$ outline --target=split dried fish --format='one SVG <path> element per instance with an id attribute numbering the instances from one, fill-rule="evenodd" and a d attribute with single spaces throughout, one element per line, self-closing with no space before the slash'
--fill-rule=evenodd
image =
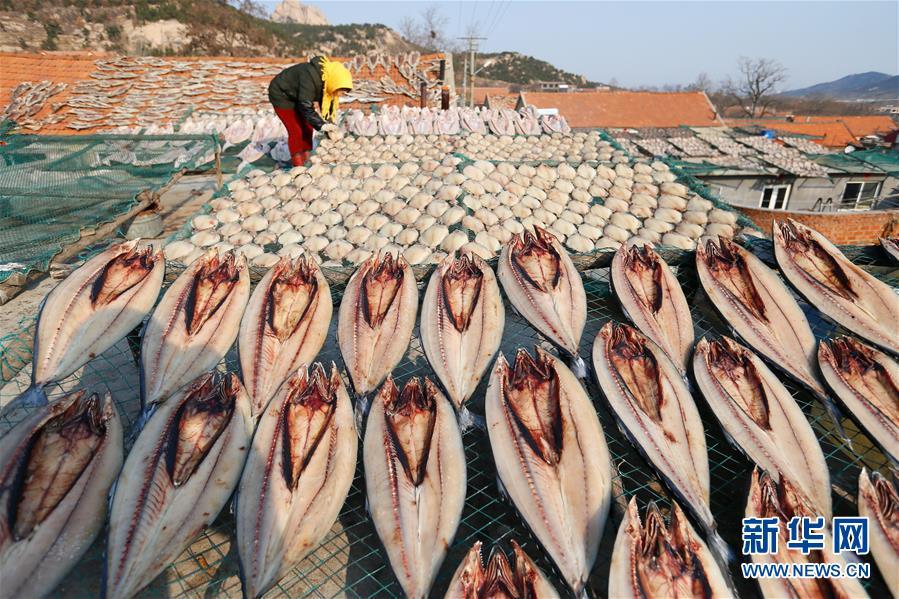
<path id="1" fill-rule="evenodd" d="M 818 359 L 824 379 L 843 404 L 892 460 L 894 464 L 899 464 L 899 364 L 885 354 L 850 337 L 842 337 L 821 342 L 818 349 Z"/>
<path id="2" fill-rule="evenodd" d="M 806 317 L 786 286 L 778 276 L 750 252 L 730 241 L 720 239 L 708 241 L 697 249 L 696 260 L 699 278 L 712 303 L 739 336 L 774 365 L 802 383 L 822 399 L 826 399 L 824 388 L 816 373 L 815 357 L 816 341 Z"/>
<path id="3" fill-rule="evenodd" d="M 127 457 L 111 499 L 103 596 L 111 599 L 131 597 L 148 584 L 172 562 L 196 536 L 214 521 L 236 487 L 243 467 L 252 431 L 249 399 L 236 374 L 204 373 L 167 400 L 150 418 Z"/>
<path id="4" fill-rule="evenodd" d="M 427 596 L 460 522 L 466 492 L 466 461 L 461 436 L 451 404 L 430 380 L 410 379 L 400 391 L 389 376 L 374 400 L 364 437 L 363 454 L 368 507 L 376 530 L 386 549 L 392 568 L 408 598 L 423 599 Z"/>
<path id="5" fill-rule="evenodd" d="M 558 359 L 538 347 L 533 358 L 525 349 L 519 349 L 511 368 L 501 353 L 492 372 L 486 396 L 486 418 L 491 447 L 501 485 L 523 518 L 554 562 L 575 595 L 583 593 L 596 556 L 611 501 L 611 464 L 602 429 L 592 404 L 578 378 Z"/>
<path id="6" fill-rule="evenodd" d="M 838 564 L 844 572 L 846 564 L 841 555 L 833 553 L 833 540 L 827 527 L 823 531 L 824 550 L 811 550 L 806 556 L 799 550 L 790 549 L 787 544 L 790 537 L 787 526 L 792 517 L 805 517 L 814 519 L 820 516 L 814 504 L 786 476 L 775 477 L 757 468 L 753 471 L 745 518 L 778 518 L 777 552 L 773 554 L 753 554 L 751 558 L 755 564 Z M 859 599 L 869 597 L 857 578 L 759 578 L 758 582 L 763 596 L 768 599 L 793 597 Z"/>
<path id="7" fill-rule="evenodd" d="M 342 356 L 349 372 L 357 398 L 363 397 L 378 386 L 401 360 L 409 344 L 416 318 L 419 291 L 411 268 L 403 257 L 395 257 L 388 252 L 365 261 L 348 281 L 339 309 L 337 337 Z M 357 406 L 358 419 L 365 410 L 365 403 L 363 399 Z M 357 420 L 357 427 L 361 430 L 361 421 Z"/>
<path id="8" fill-rule="evenodd" d="M 689 307 L 680 285 L 667 264 L 650 247 L 622 246 L 616 253 L 611 266 L 611 276 L 613 287 L 625 313 L 637 328 L 663 349 L 683 372 L 687 372 L 688 365 L 695 335 Z"/>
<path id="9" fill-rule="evenodd" d="M 185 270 L 170 286 L 151 316 L 144 331 L 141 349 L 141 400 L 145 413 L 164 401 L 181 387 L 217 364 L 225 355 L 237 336 L 241 318 L 249 297 L 250 280 L 245 259 L 230 253 L 222 257 L 213 249 Z"/>
<path id="10" fill-rule="evenodd" d="M 330 325 L 333 307 L 328 283 L 315 262 L 304 255 L 295 260 L 283 258 L 269 270 L 255 288 L 241 322 L 238 340 L 242 379 L 251 398 L 253 417 L 258 418 L 283 381 L 300 366 L 312 363 L 323 345 Z"/>
<path id="11" fill-rule="evenodd" d="M 450 583 L 444 599 L 514 598 L 519 599 L 558 599 L 559 595 L 542 571 L 515 541 L 511 539 L 512 561 L 498 546 L 492 550 L 485 568 L 482 551 L 482 543 L 478 540 L 463 558 Z"/>
<path id="12" fill-rule="evenodd" d="M 292 568 L 319 545 L 334 523 L 350 489 L 356 467 L 357 441 L 351 402 L 336 367 L 332 364 L 330 376 L 318 362 L 308 370 L 304 367 L 294 372 L 280 387 L 261 415 L 238 489 L 235 510 L 237 541 L 244 595 L 251 598 L 260 597 Z"/>
<path id="13" fill-rule="evenodd" d="M 899 238 L 894 237 L 892 238 L 881 238 L 880 243 L 884 250 L 890 257 L 894 263 L 899 263 Z"/>
<path id="14" fill-rule="evenodd" d="M 117 343 L 138 326 L 153 306 L 160 292 L 165 270 L 165 261 L 161 251 L 155 253 L 152 247 L 140 249 L 137 240 L 112 246 L 86 262 L 53 289 L 44 300 L 39 310 L 34 343 L 31 387 L 3 409 L 2 414 L 10 413 L 19 407 L 31 407 L 48 403 L 43 390 L 47 384 L 60 381 Z"/>
<path id="15" fill-rule="evenodd" d="M 499 260 L 497 273 L 510 302 L 537 330 L 570 355 L 574 361 L 577 375 L 582 378 L 585 374 L 583 360 L 578 356 L 580 340 L 586 321 L 586 297 L 581 278 L 570 258 L 553 235 L 540 227 L 535 227 L 534 232 L 525 231 L 513 238 L 511 242 L 503 246 Z"/>
<path id="16" fill-rule="evenodd" d="M 798 404 L 779 380 L 754 353 L 726 337 L 710 341 L 703 339 L 698 342 L 693 359 L 693 367 L 697 383 L 728 437 L 754 462 L 774 476 L 782 473 L 799 486 L 807 496 L 813 500 L 818 513 L 830 519 L 832 515 L 830 480 L 826 461 L 816 437 Z"/>
<path id="17" fill-rule="evenodd" d="M 660 510 L 654 502 L 647 505 L 645 522 L 641 521 L 636 499 L 632 497 L 618 531 L 613 552 L 609 575 L 608 596 L 617 599 L 665 599 L 673 597 L 727 598 L 736 596 L 732 583 L 704 542 L 696 533 L 678 504 L 673 502 L 667 528 Z"/>
<path id="18" fill-rule="evenodd" d="M 774 245 L 777 262 L 787 279 L 814 307 L 834 321 L 866 339 L 894 353 L 899 355 L 899 329 L 896 324 L 899 313 L 899 297 L 893 289 L 849 261 L 838 248 L 818 232 L 789 218 L 786 222 L 774 223 Z"/>
<path id="19" fill-rule="evenodd" d="M 3 516 L 0 526 L 0 598 L 48 596 L 86 552 L 102 529 L 106 516 L 108 492 L 121 467 L 124 454 L 121 423 L 110 396 L 88 395 L 83 390 L 69 394 L 38 410 L 0 438 L 0 506 Z"/>
<path id="20" fill-rule="evenodd" d="M 877 472 L 871 472 L 870 477 L 866 468 L 862 468 L 859 479 L 858 510 L 860 516 L 868 518 L 870 525 L 870 551 L 893 597 L 899 596 L 899 570 L 895 567 L 899 561 L 899 497 L 896 486 Z"/>
<path id="21" fill-rule="evenodd" d="M 656 470 L 683 504 L 693 513 L 705 531 L 714 551 L 726 561 L 730 555 L 727 546 L 717 533 L 715 520 L 710 508 L 709 467 L 704 428 L 695 403 L 685 381 L 676 365 L 659 346 L 628 325 L 607 322 L 596 337 L 593 348 L 593 362 L 598 382 L 623 432 Z"/>
<path id="22" fill-rule="evenodd" d="M 480 258 L 469 253 L 461 256 L 449 255 L 432 273 L 424 298 L 420 325 L 422 346 L 429 362 L 457 410 L 467 414 L 465 403 L 471 396 L 499 348 L 505 321 L 505 312 L 496 278 L 490 266 Z"/>

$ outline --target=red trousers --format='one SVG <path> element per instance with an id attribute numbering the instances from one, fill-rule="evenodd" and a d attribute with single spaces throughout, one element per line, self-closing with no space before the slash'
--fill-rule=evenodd
<path id="1" fill-rule="evenodd" d="M 296 110 L 291 108 L 282 108 L 274 107 L 275 113 L 284 124 L 288 133 L 288 145 L 291 155 L 292 162 L 294 166 L 300 166 L 305 163 L 307 154 L 312 148 L 314 128 L 300 116 Z"/>

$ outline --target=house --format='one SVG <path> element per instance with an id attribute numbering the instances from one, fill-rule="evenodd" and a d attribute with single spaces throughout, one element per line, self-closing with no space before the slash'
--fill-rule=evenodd
<path id="1" fill-rule="evenodd" d="M 521 92 L 515 108 L 520 109 L 526 106 L 532 106 L 538 109 L 557 109 L 573 128 L 658 127 L 696 126 L 711 127 L 724 125 L 704 92 L 655 92 L 633 91 L 580 91 L 572 93 L 538 92 Z"/>
<path id="2" fill-rule="evenodd" d="M 848 145 L 858 144 L 862 139 L 871 136 L 883 137 L 899 127 L 890 117 L 883 115 L 815 116 L 801 116 L 792 115 L 783 118 L 739 119 L 728 119 L 728 124 L 733 127 L 743 127 L 754 126 L 774 130 L 778 132 L 810 136 L 819 138 L 822 145 L 833 148 L 844 148 Z"/>
<path id="3" fill-rule="evenodd" d="M 772 138 L 758 134 L 758 128 L 745 129 L 680 127 L 676 129 L 647 128 L 610 130 L 613 139 L 630 152 L 669 160 L 674 166 L 704 182 L 723 201 L 740 208 L 782 211 L 814 211 L 818 212 L 863 211 L 899 205 L 899 152 L 880 149 L 850 152 L 834 152 L 820 145 L 823 139 L 812 139 L 794 134 L 781 134 Z M 804 123 L 800 126 L 820 127 L 819 123 Z"/>

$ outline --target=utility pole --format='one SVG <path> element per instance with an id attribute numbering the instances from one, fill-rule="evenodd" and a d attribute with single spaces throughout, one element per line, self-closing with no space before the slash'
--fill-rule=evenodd
<path id="1" fill-rule="evenodd" d="M 467 103 L 468 89 L 468 60 L 467 56 L 464 60 L 463 71 L 463 77 L 462 88 L 464 91 L 464 99 L 462 103 L 463 107 Z"/>
<path id="2" fill-rule="evenodd" d="M 488 39 L 484 37 L 472 36 L 466 36 L 457 38 L 468 42 L 468 47 L 469 56 L 468 65 L 468 82 L 469 86 L 466 89 L 466 103 L 472 108 L 474 104 L 474 78 L 476 73 L 475 66 L 475 55 L 477 51 L 479 42 Z"/>

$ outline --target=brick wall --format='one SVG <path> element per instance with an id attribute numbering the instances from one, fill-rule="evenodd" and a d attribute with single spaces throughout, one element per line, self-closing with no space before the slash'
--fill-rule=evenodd
<path id="1" fill-rule="evenodd" d="M 899 210 L 876 210 L 861 212 L 844 212 L 822 213 L 818 212 L 773 210 L 739 207 L 739 210 L 754 222 L 770 237 L 773 221 L 791 218 L 818 231 L 834 243 L 840 245 L 866 245 L 878 243 L 878 238 L 899 236 Z"/>

